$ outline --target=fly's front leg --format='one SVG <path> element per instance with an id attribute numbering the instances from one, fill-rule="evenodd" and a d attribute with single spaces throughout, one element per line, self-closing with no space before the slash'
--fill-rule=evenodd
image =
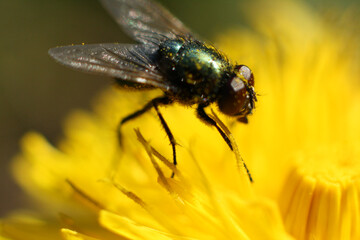
<path id="1" fill-rule="evenodd" d="M 233 148 L 231 142 L 224 132 L 223 131 L 212 118 L 207 115 L 204 109 L 204 108 L 208 106 L 209 105 L 199 105 L 197 109 L 198 118 L 205 122 L 206 124 L 211 125 L 216 127 L 216 128 L 231 150 L 233 150 Z M 241 160 L 246 171 L 248 175 L 250 182 L 253 182 L 250 172 L 245 163 L 240 156 Z"/>
<path id="2" fill-rule="evenodd" d="M 200 119 L 207 124 L 212 126 L 216 127 L 216 128 L 231 150 L 233 150 L 233 148 L 229 139 L 223 131 L 212 118 L 208 116 L 204 109 L 204 108 L 208 106 L 209 105 L 199 105 L 197 109 L 197 115 L 199 119 Z"/>

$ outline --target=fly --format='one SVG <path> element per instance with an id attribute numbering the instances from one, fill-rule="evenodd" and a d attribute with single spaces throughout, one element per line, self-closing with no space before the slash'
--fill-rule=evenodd
<path id="1" fill-rule="evenodd" d="M 49 54 L 60 63 L 69 67 L 87 72 L 97 73 L 115 78 L 116 82 L 119 86 L 143 90 L 158 88 L 163 91 L 163 95 L 152 99 L 139 110 L 127 116 L 120 121 L 118 131 L 120 136 L 120 127 L 125 123 L 140 116 L 151 109 L 155 109 L 168 137 L 172 147 L 173 157 L 173 164 L 177 165 L 176 150 L 176 141 L 158 107 L 172 104 L 176 102 L 186 106 L 196 106 L 197 117 L 205 123 L 216 128 L 231 150 L 233 149 L 230 140 L 214 120 L 206 113 L 205 108 L 215 102 L 221 112 L 244 123 L 248 122 L 248 116 L 255 107 L 256 95 L 254 88 L 254 77 L 252 72 L 247 66 L 232 64 L 226 56 L 210 44 L 198 40 L 195 35 L 167 10 L 157 3 L 150 0 L 100 0 L 103 5 L 127 34 L 139 43 L 135 44 L 124 44 L 120 43 L 79 45 L 53 48 L 49 50 Z"/>

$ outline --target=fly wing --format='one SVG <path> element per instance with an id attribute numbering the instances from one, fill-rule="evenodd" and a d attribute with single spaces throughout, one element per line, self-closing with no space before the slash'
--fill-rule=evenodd
<path id="1" fill-rule="evenodd" d="M 182 22 L 175 17 L 167 10 L 159 4 L 150 0 L 101 0 L 102 3 L 117 22 L 131 37 L 140 42 L 145 44 L 149 44 L 157 46 L 164 38 L 168 38 L 172 39 L 179 35 L 189 37 L 194 35 L 184 26 Z"/>
<path id="2" fill-rule="evenodd" d="M 78 70 L 96 73 L 116 78 L 121 80 L 125 83 L 133 84 L 146 87 L 155 87 L 167 90 L 171 88 L 165 81 L 154 65 L 152 59 L 155 50 L 145 45 L 123 44 L 115 44 L 99 44 L 79 45 L 59 47 L 50 49 L 49 53 L 54 59 L 62 64 Z"/>

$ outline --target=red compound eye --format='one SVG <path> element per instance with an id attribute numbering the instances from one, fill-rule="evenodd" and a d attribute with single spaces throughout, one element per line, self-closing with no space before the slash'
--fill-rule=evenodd
<path id="1" fill-rule="evenodd" d="M 222 88 L 219 96 L 218 103 L 219 108 L 224 114 L 232 116 L 245 116 L 250 113 L 254 107 L 254 101 L 256 98 L 253 88 L 254 84 L 254 77 L 251 70 L 247 66 L 243 65 L 237 65 L 234 70 L 235 70 L 235 76 L 228 81 Z"/>
<path id="2" fill-rule="evenodd" d="M 233 116 L 248 112 L 246 111 L 249 101 L 249 94 L 247 90 L 246 86 L 243 80 L 236 76 L 230 80 L 223 88 L 219 99 L 218 102 L 219 109 L 225 114 L 232 116 Z"/>

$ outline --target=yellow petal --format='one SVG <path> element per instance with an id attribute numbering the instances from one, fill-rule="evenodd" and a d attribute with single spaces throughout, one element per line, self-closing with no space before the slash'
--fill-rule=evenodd
<path id="1" fill-rule="evenodd" d="M 150 226 L 142 225 L 141 223 L 132 221 L 131 219 L 114 214 L 106 211 L 102 211 L 100 215 L 100 223 L 111 231 L 120 235 L 127 238 L 136 240 L 149 239 L 169 240 L 174 239 L 189 239 L 187 238 L 180 238 L 179 236 L 175 236 L 167 232 Z"/>
<path id="2" fill-rule="evenodd" d="M 65 240 L 98 240 L 100 239 L 90 237 L 83 234 L 79 233 L 78 232 L 67 229 L 61 229 L 61 231 L 62 235 Z"/>

